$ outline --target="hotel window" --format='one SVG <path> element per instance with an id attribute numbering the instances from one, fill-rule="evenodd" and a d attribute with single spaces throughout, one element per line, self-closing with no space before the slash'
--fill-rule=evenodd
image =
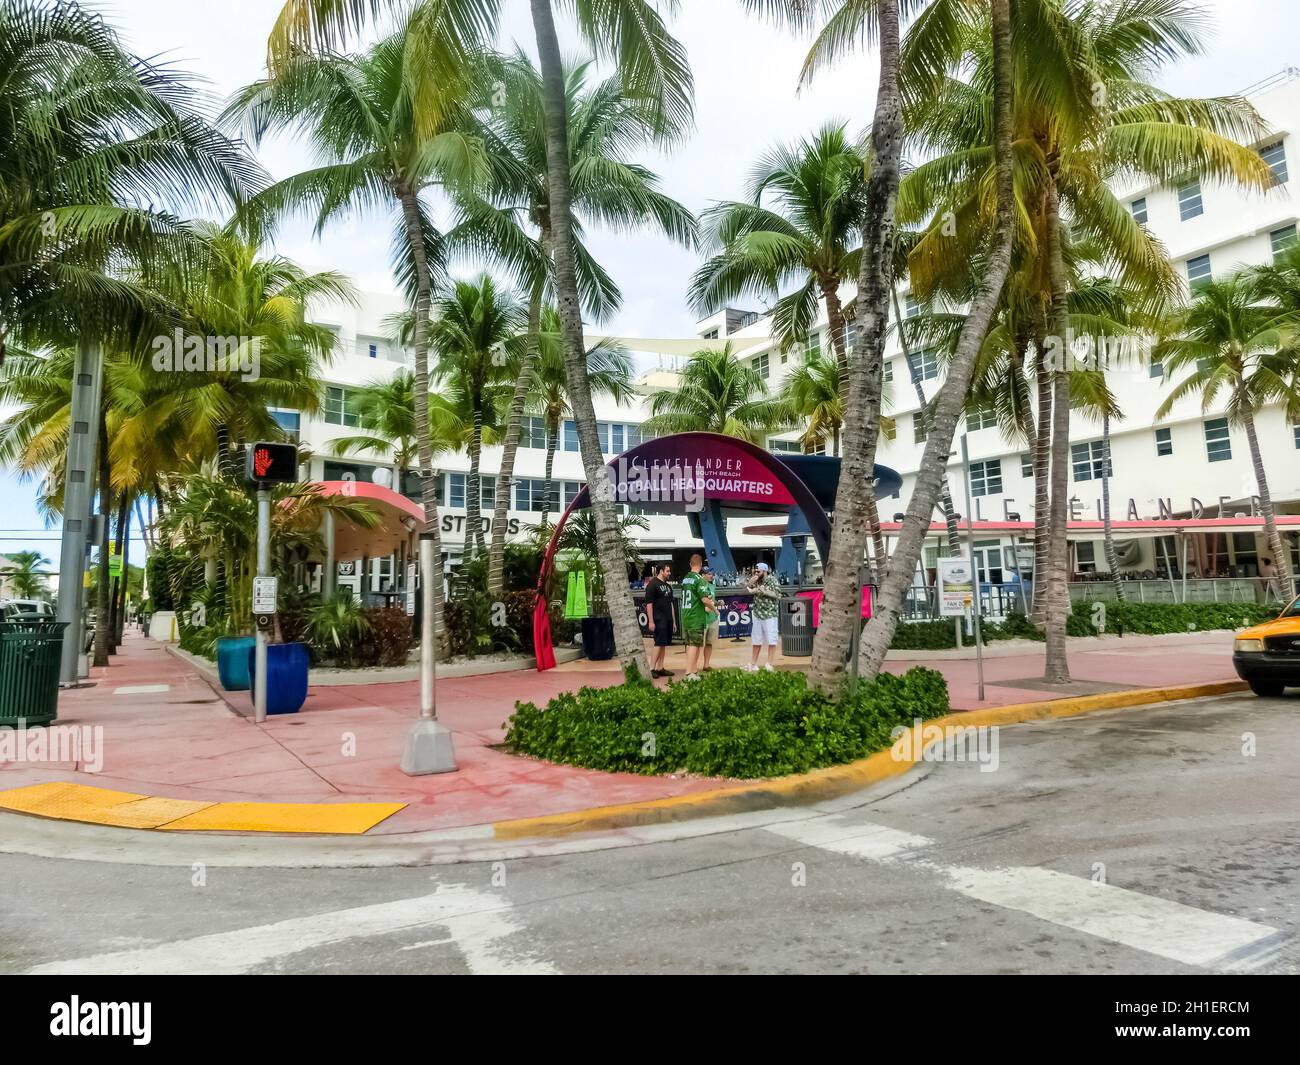
<path id="1" fill-rule="evenodd" d="M 926 425 L 924 415 L 919 412 L 913 416 L 913 429 L 914 443 L 919 445 L 924 443 L 927 437 Z"/>
<path id="2" fill-rule="evenodd" d="M 799 441 L 794 441 L 775 439 L 768 440 L 768 451 L 775 454 L 802 454 L 802 447 Z"/>
<path id="3" fill-rule="evenodd" d="M 1163 364 L 1161 360 L 1153 357 L 1149 366 L 1149 374 L 1150 378 L 1155 379 L 1163 378 L 1164 374 Z"/>
<path id="4" fill-rule="evenodd" d="M 884 383 L 892 383 L 894 379 L 894 372 L 893 361 L 890 359 L 885 359 L 883 363 L 883 379 Z"/>
<path id="5" fill-rule="evenodd" d="M 547 447 L 547 436 L 544 418 L 539 417 L 527 417 L 522 420 L 518 447 L 543 450 Z"/>
<path id="6" fill-rule="evenodd" d="M 1145 197 L 1141 197 L 1131 202 L 1129 206 L 1132 216 L 1136 222 L 1144 224 L 1148 222 L 1147 205 Z"/>
<path id="7" fill-rule="evenodd" d="M 1270 232 L 1270 241 L 1272 254 L 1275 261 L 1279 259 L 1287 249 L 1295 245 L 1297 241 L 1297 231 L 1295 223 Z"/>
<path id="8" fill-rule="evenodd" d="M 563 506 L 567 509 L 573 502 L 576 498 L 578 494 L 585 486 L 585 482 L 577 482 L 565 481 L 563 484 Z"/>
<path id="9" fill-rule="evenodd" d="M 1156 428 L 1155 433 L 1156 453 L 1158 457 L 1165 457 L 1173 454 L 1172 436 L 1170 428 Z"/>
<path id="10" fill-rule="evenodd" d="M 1232 553 L 1234 565 L 1248 567 L 1247 571 L 1238 574 L 1244 576 L 1255 576 L 1258 572 L 1258 553 L 1256 539 L 1254 533 L 1232 533 L 1231 538 Z"/>
<path id="11" fill-rule="evenodd" d="M 514 509 L 520 511 L 542 511 L 545 491 L 545 482 L 541 479 L 519 479 L 514 482 L 515 505 Z M 558 510 L 560 485 L 553 481 L 551 495 L 551 510 Z"/>
<path id="12" fill-rule="evenodd" d="M 919 380 L 933 380 L 939 376 L 939 363 L 937 349 L 927 348 L 914 354 L 912 358 Z"/>
<path id="13" fill-rule="evenodd" d="M 1076 553 L 1077 571 L 1081 573 L 1096 573 L 1096 544 L 1091 541 L 1081 541 L 1076 544 Z"/>
<path id="14" fill-rule="evenodd" d="M 449 481 L 448 505 L 452 508 L 466 508 L 466 475 L 462 473 L 452 473 L 448 475 Z"/>
<path id="15" fill-rule="evenodd" d="M 821 333 L 813 332 L 806 335 L 804 350 L 804 361 L 813 361 L 819 358 L 821 354 Z"/>
<path id="16" fill-rule="evenodd" d="M 1194 290 L 1212 279 L 1210 256 L 1206 254 L 1188 260 L 1186 264 L 1189 288 Z"/>
<path id="17" fill-rule="evenodd" d="M 1204 429 L 1208 461 L 1214 462 L 1231 460 L 1232 454 L 1229 425 L 1226 418 L 1208 419 L 1204 424 Z"/>
<path id="18" fill-rule="evenodd" d="M 1021 477 L 1032 477 L 1034 473 L 1033 455 L 1029 454 L 1023 454 L 1020 456 L 1021 470 Z"/>
<path id="19" fill-rule="evenodd" d="M 1284 146 L 1282 141 L 1278 141 L 1272 144 L 1259 149 L 1260 156 L 1268 165 L 1273 175 L 1275 185 L 1285 184 L 1288 180 L 1288 172 Z"/>
<path id="20" fill-rule="evenodd" d="M 367 346 L 368 357 L 372 359 L 378 359 L 378 345 L 375 343 L 369 343 Z"/>
<path id="21" fill-rule="evenodd" d="M 753 368 L 758 375 L 763 379 L 767 379 L 769 375 L 769 357 L 767 353 L 764 353 L 755 357 L 752 363 Z"/>
<path id="22" fill-rule="evenodd" d="M 1300 449 L 1300 424 L 1293 427 L 1294 442 L 1297 449 Z"/>
<path id="23" fill-rule="evenodd" d="M 967 430 L 971 432 L 989 428 L 996 427 L 997 423 L 996 413 L 990 405 L 966 411 L 966 420 Z"/>
<path id="24" fill-rule="evenodd" d="M 985 496 L 1003 492 L 1001 462 L 997 459 L 970 462 L 970 479 L 972 496 Z"/>
<path id="25" fill-rule="evenodd" d="M 480 505 L 481 509 L 491 510 L 495 508 L 496 479 L 495 475 L 480 475 Z"/>
<path id="26" fill-rule="evenodd" d="M 719 339 L 720 335 L 719 329 L 716 328 L 703 334 L 702 335 L 702 339 L 711 340 Z"/>
<path id="27" fill-rule="evenodd" d="M 360 419 L 357 403 L 358 399 L 356 391 L 334 386 L 328 386 L 326 392 L 325 413 L 324 420 L 329 424 L 355 427 L 359 425 Z"/>
<path id="28" fill-rule="evenodd" d="M 1100 479 L 1109 473 L 1104 461 L 1104 443 L 1101 439 L 1072 445 L 1071 450 L 1073 477 L 1076 482 Z"/>
<path id="29" fill-rule="evenodd" d="M 269 410 L 270 416 L 283 431 L 286 438 L 293 442 L 298 442 L 301 426 L 301 415 L 299 411 L 283 410 Z"/>
<path id="30" fill-rule="evenodd" d="M 1184 221 L 1203 214 L 1203 203 L 1199 178 L 1194 178 L 1178 188 L 1180 219 Z"/>
<path id="31" fill-rule="evenodd" d="M 563 423 L 562 430 L 562 450 L 570 452 L 577 452 L 580 450 L 578 440 L 575 421 L 567 420 Z"/>
<path id="32" fill-rule="evenodd" d="M 910 318 L 917 316 L 920 312 L 921 308 L 919 304 L 910 293 L 905 298 L 905 317 Z"/>

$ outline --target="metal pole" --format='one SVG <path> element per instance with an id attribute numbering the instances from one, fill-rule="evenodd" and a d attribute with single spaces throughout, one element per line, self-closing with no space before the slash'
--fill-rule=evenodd
<path id="1" fill-rule="evenodd" d="M 267 718 L 267 667 L 269 632 L 259 626 L 255 630 L 254 689 L 254 703 L 255 721 L 262 724 Z M 270 492 L 263 487 L 257 490 L 257 559 L 256 576 L 261 577 L 270 576 Z"/>
<path id="2" fill-rule="evenodd" d="M 965 503 L 967 526 L 968 551 L 972 567 L 974 593 L 972 600 L 978 683 L 978 700 L 982 703 L 985 699 L 985 689 L 982 650 L 981 613 L 981 596 L 979 570 L 975 562 L 973 516 L 969 463 L 968 435 L 963 433 L 961 444 L 963 471 L 965 486 Z"/>
<path id="3" fill-rule="evenodd" d="M 326 511 L 324 518 L 325 561 L 322 576 L 322 598 L 329 599 L 333 597 L 337 586 L 337 573 L 338 567 L 335 544 L 335 525 L 334 514 L 330 511 Z"/>
<path id="4" fill-rule="evenodd" d="M 435 591 L 433 582 L 435 545 L 432 538 L 426 534 L 421 534 L 419 544 L 422 617 L 420 667 L 420 718 L 427 720 L 436 720 L 436 671 L 435 612 Z"/>
<path id="5" fill-rule="evenodd" d="M 78 345 L 72 381 L 71 420 L 65 468 L 64 517 L 62 526 L 57 620 L 68 623 L 64 631 L 60 673 L 60 685 L 74 687 L 79 683 L 79 666 L 84 640 L 84 593 L 83 584 L 90 519 L 91 491 L 97 448 L 97 426 L 100 413 L 103 363 L 101 345 L 82 340 Z"/>

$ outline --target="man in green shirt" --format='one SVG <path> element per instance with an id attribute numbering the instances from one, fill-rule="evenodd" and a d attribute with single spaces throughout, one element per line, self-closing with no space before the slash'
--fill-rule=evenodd
<path id="1" fill-rule="evenodd" d="M 701 570 L 701 577 L 707 583 L 704 592 L 706 611 L 706 624 L 703 648 L 703 661 L 702 672 L 711 670 L 711 656 L 718 637 L 720 622 L 720 611 L 717 603 L 716 578 L 710 564 L 705 561 Z"/>
<path id="2" fill-rule="evenodd" d="M 709 594 L 710 585 L 701 574 L 704 558 L 698 553 L 691 555 L 689 573 L 685 575 L 680 583 L 681 599 L 680 617 L 687 656 L 687 679 L 698 676 L 700 653 L 705 644 L 708 630 L 708 613 L 713 600 Z"/>

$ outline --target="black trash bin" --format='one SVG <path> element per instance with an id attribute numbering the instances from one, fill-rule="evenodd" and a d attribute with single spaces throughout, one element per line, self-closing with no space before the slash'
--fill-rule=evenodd
<path id="1" fill-rule="evenodd" d="M 589 617 L 581 619 L 581 632 L 584 654 L 590 660 L 602 661 L 612 659 L 615 655 L 614 632 L 612 618 L 605 616 L 600 617 Z"/>

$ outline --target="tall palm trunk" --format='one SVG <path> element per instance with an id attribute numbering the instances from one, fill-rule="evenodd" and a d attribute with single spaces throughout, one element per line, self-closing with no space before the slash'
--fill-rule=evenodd
<path id="1" fill-rule="evenodd" d="M 540 280 L 530 295 L 528 329 L 524 358 L 512 397 L 495 494 L 488 567 L 487 590 L 489 596 L 497 596 L 502 592 L 504 584 L 504 555 L 507 515 L 513 487 L 513 474 L 524 412 L 532 374 L 539 348 L 539 336 L 543 289 Z"/>
<path id="2" fill-rule="evenodd" d="M 126 565 L 125 545 L 130 503 L 129 495 L 124 490 L 118 502 L 116 527 L 115 554 L 122 559 L 120 576 L 112 579 L 112 585 L 110 599 L 110 623 L 109 654 L 115 653 L 121 638 L 121 592 L 126 589 L 128 573 Z"/>
<path id="3" fill-rule="evenodd" d="M 916 363 L 904 330 L 904 316 L 901 311 L 896 288 L 891 294 L 895 318 L 898 324 L 898 335 L 900 347 L 903 352 L 919 408 L 916 417 L 921 419 L 924 433 L 928 436 L 929 428 L 927 424 L 927 403 L 919 367 Z M 954 556 L 960 554 L 960 541 L 956 515 L 952 502 L 948 479 L 945 472 L 940 489 L 940 504 L 944 515 L 949 551 Z"/>
<path id="4" fill-rule="evenodd" d="M 625 669 L 634 666 L 643 677 L 650 672 L 626 570 L 622 536 L 600 445 L 586 362 L 580 301 L 576 276 L 564 70 L 550 0 L 530 0 L 542 75 L 555 281 L 571 406 L 590 495 L 599 553 L 618 656 Z"/>
<path id="5" fill-rule="evenodd" d="M 119 519 L 119 528 L 120 552 L 122 560 L 122 579 L 119 594 L 119 600 L 116 610 L 115 642 L 120 645 L 123 639 L 130 586 L 129 576 L 130 539 L 132 500 L 128 506 L 128 501 L 124 499 L 124 507 Z"/>
<path id="6" fill-rule="evenodd" d="M 1068 580 L 1068 496 L 1069 488 L 1070 362 L 1072 355 L 1066 343 L 1068 332 L 1067 282 L 1063 252 L 1064 233 L 1059 208 L 1059 195 L 1049 167 L 1045 217 L 1047 233 L 1048 275 L 1051 298 L 1049 325 L 1057 341 L 1062 365 L 1050 367 L 1053 398 L 1050 477 L 1051 495 L 1048 536 L 1046 653 L 1044 679 L 1050 683 L 1065 683 L 1070 680 L 1066 629 L 1070 606 Z"/>
<path id="7" fill-rule="evenodd" d="M 839 278 L 827 278 L 820 281 L 827 314 L 830 340 L 839 371 L 841 388 L 847 390 L 849 368 L 846 339 L 847 329 L 842 306 L 838 294 Z"/>
<path id="8" fill-rule="evenodd" d="M 860 624 L 860 604 L 855 594 L 869 523 L 869 504 L 880 415 L 883 354 L 893 276 L 895 221 L 903 134 L 902 103 L 898 84 L 899 62 L 899 9 L 897 0 L 884 0 L 876 9 L 880 70 L 872 133 L 874 164 L 867 188 L 862 231 L 864 235 L 856 319 L 860 327 L 850 362 L 845 412 L 844 448 L 828 559 L 823 560 L 825 593 L 810 671 L 811 681 L 832 694 L 840 689 L 848 661 L 853 635 Z"/>
<path id="9" fill-rule="evenodd" d="M 544 467 L 542 528 L 550 528 L 551 501 L 554 490 L 553 473 L 561 421 L 558 416 L 553 417 L 548 414 L 546 422 L 547 446 Z"/>
<path id="10" fill-rule="evenodd" d="M 1104 542 L 1104 551 L 1116 600 L 1121 602 L 1125 599 L 1119 572 L 1118 558 L 1114 539 L 1110 497 L 1111 447 L 1111 428 L 1109 411 L 1104 410 L 1102 418 L 1103 442 L 1102 497 Z"/>
<path id="11" fill-rule="evenodd" d="M 1272 500 L 1258 439 L 1254 415 L 1248 411 L 1244 417 L 1244 425 L 1250 450 L 1260 501 L 1260 507 L 1264 518 L 1266 535 L 1274 560 L 1284 599 L 1289 600 L 1295 593 L 1293 577 L 1289 553 L 1277 526 L 1275 508 Z"/>
<path id="12" fill-rule="evenodd" d="M 435 632 L 441 654 L 445 655 L 443 575 L 442 548 L 438 517 L 437 494 L 429 420 L 429 325 L 432 296 L 432 276 L 426 253 L 424 229 L 416 191 L 407 185 L 397 189 L 402 206 L 407 239 L 412 249 L 416 278 L 413 338 L 415 368 L 414 395 L 415 421 L 422 488 L 421 493 L 425 519 L 424 534 L 433 540 L 433 573 L 421 575 L 421 579 L 431 581 L 433 586 Z"/>
<path id="13" fill-rule="evenodd" d="M 108 666 L 111 631 L 111 609 L 109 565 L 110 541 L 111 490 L 110 486 L 111 468 L 108 454 L 109 442 L 106 423 L 107 404 L 100 412 L 98 459 L 99 468 L 98 479 L 99 508 L 102 527 L 99 543 L 98 580 L 96 591 L 96 613 L 93 658 L 94 666 Z"/>
<path id="14" fill-rule="evenodd" d="M 977 354 L 991 322 L 1009 270 L 1014 236 L 1014 197 L 1012 179 L 1011 42 L 1009 0 L 990 0 L 993 48 L 997 214 L 993 239 L 979 290 L 964 321 L 944 385 L 937 394 L 924 452 L 902 528 L 895 546 L 890 569 L 862 641 L 861 668 L 864 676 L 874 677 L 880 669 L 896 629 L 900 609 L 922 551 L 930 521 L 944 479 L 953 437 L 963 409 Z"/>
<path id="15" fill-rule="evenodd" d="M 1051 436 L 1053 398 L 1051 378 L 1047 360 L 1046 328 L 1044 323 L 1035 340 L 1036 354 L 1035 372 L 1038 418 L 1033 447 L 1033 461 L 1035 500 L 1034 511 L 1034 552 L 1033 593 L 1031 617 L 1034 624 L 1045 628 L 1047 619 L 1050 512 L 1051 493 L 1050 487 Z"/>
<path id="16" fill-rule="evenodd" d="M 466 503 L 466 527 L 465 547 L 467 555 L 471 550 L 483 551 L 485 547 L 481 511 L 481 458 L 483 423 L 482 398 L 481 394 L 473 398 L 473 424 L 470 445 L 470 468 L 468 477 Z"/>

